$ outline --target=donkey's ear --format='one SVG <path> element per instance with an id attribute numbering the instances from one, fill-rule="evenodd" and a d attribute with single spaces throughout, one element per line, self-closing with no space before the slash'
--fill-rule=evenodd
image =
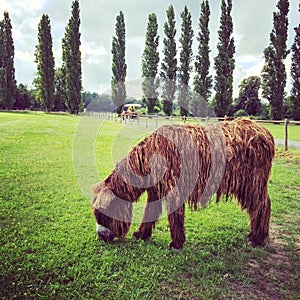
<path id="1" fill-rule="evenodd" d="M 99 183 L 98 183 L 93 186 L 92 185 L 92 190 L 94 194 L 97 194 L 101 192 L 101 190 L 102 190 L 106 187 L 104 183 L 105 182 L 101 182 Z"/>
<path id="2" fill-rule="evenodd" d="M 101 184 L 98 184 L 93 187 L 94 195 L 93 203 L 92 203 L 94 208 L 99 209 L 107 209 L 109 206 L 114 197 L 114 195 L 110 189 L 106 187 L 104 183 L 99 183 Z"/>

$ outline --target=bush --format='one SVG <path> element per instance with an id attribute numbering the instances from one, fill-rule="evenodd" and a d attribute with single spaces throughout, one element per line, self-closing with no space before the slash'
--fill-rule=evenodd
<path id="1" fill-rule="evenodd" d="M 234 113 L 234 117 L 239 117 L 248 116 L 247 112 L 243 109 L 241 109 L 239 110 Z"/>

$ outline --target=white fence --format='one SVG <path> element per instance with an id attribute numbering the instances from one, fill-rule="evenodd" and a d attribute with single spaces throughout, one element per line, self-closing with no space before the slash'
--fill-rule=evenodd
<path id="1" fill-rule="evenodd" d="M 220 121 L 225 119 L 223 118 L 213 118 L 205 117 L 207 118 L 184 117 L 172 116 L 168 117 L 164 116 L 160 116 L 156 114 L 152 115 L 139 115 L 134 118 L 127 117 L 129 116 L 123 117 L 119 116 L 115 113 L 107 112 L 96 112 L 86 111 L 83 115 L 99 118 L 105 120 L 127 124 L 134 124 L 139 126 L 143 126 L 146 128 L 150 127 L 157 128 L 162 125 L 168 124 L 181 123 L 185 124 L 186 123 L 192 124 L 195 123 L 206 123 Z M 300 121 L 293 121 L 286 119 L 281 121 L 279 120 L 254 120 L 259 123 L 280 124 L 284 124 L 284 139 L 279 142 L 287 151 L 289 146 L 288 145 L 298 147 L 300 144 L 300 142 L 295 142 L 289 143 L 289 139 L 288 128 L 289 125 L 300 125 Z"/>

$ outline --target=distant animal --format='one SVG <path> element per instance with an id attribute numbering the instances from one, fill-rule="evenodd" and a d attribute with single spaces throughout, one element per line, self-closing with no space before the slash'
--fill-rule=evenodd
<path id="1" fill-rule="evenodd" d="M 132 220 L 133 203 L 137 201 L 143 193 L 147 191 L 147 201 L 141 223 L 138 230 L 134 234 L 135 238 L 147 240 L 151 237 L 152 231 L 162 212 L 162 203 L 165 203 L 171 235 L 170 247 L 178 250 L 182 248 L 185 241 L 185 232 L 184 223 L 186 203 L 195 210 L 206 205 L 215 193 L 217 203 L 223 195 L 226 201 L 235 197 L 242 209 L 248 212 L 250 223 L 250 232 L 248 236 L 248 241 L 252 246 L 263 245 L 269 234 L 269 227 L 271 204 L 268 192 L 268 182 L 274 155 L 274 139 L 268 130 L 251 120 L 239 118 L 235 120 L 227 120 L 206 126 L 198 125 L 166 125 L 159 128 L 135 146 L 126 157 L 121 160 L 109 176 L 102 182 L 94 185 L 93 211 L 96 221 L 96 230 L 100 239 L 110 243 L 115 238 L 123 239 L 129 231 Z"/>

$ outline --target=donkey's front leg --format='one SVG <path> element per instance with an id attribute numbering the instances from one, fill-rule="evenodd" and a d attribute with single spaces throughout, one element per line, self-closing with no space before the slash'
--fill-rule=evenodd
<path id="1" fill-rule="evenodd" d="M 162 206 L 161 199 L 155 200 L 153 202 L 153 199 L 157 199 L 157 197 L 154 197 L 153 192 L 148 192 L 148 196 L 146 206 L 144 211 L 142 220 L 138 230 L 133 234 L 135 238 L 140 239 L 146 240 L 150 239 L 150 238 L 152 234 L 152 229 L 155 228 L 155 225 L 160 216 L 162 212 Z"/>
<path id="2" fill-rule="evenodd" d="M 185 206 L 184 204 L 180 207 L 174 212 L 168 215 L 168 219 L 170 228 L 171 236 L 172 241 L 169 246 L 172 249 L 179 250 L 182 248 L 185 241 L 185 231 L 184 226 L 185 210 Z"/>

